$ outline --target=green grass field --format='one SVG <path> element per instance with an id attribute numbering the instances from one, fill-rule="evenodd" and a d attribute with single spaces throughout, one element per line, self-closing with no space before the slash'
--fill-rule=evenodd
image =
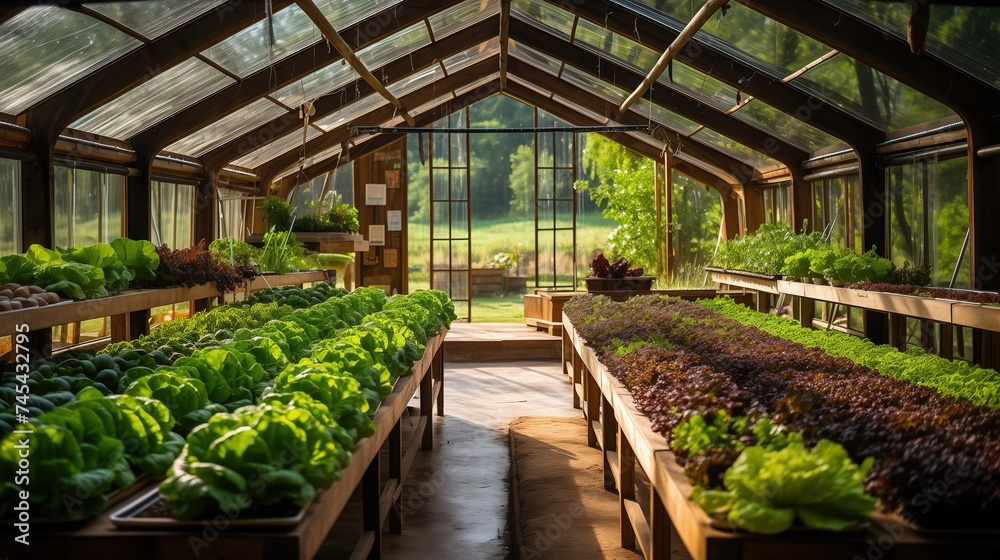
<path id="1" fill-rule="evenodd" d="M 486 264 L 494 254 L 519 248 L 523 255 L 521 273 L 528 276 L 528 292 L 535 287 L 534 221 L 529 219 L 474 220 L 471 241 L 471 267 L 480 267 Z M 429 288 L 430 248 L 430 230 L 428 222 L 410 222 L 408 226 L 409 244 L 408 254 L 409 264 L 409 291 Z M 590 255 L 597 249 L 605 249 L 607 236 L 616 225 L 600 216 L 577 219 L 577 275 L 580 280 L 588 273 Z M 472 302 L 472 322 L 523 322 L 523 297 L 518 295 L 498 297 L 475 297 Z M 556 247 L 554 260 L 552 249 L 542 252 L 540 276 L 542 286 L 552 284 L 552 262 L 555 261 L 557 280 L 561 286 L 572 283 L 572 237 L 566 236 Z"/>

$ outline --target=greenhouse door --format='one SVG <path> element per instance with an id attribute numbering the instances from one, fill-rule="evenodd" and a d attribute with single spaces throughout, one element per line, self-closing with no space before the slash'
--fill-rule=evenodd
<path id="1" fill-rule="evenodd" d="M 469 134 L 461 133 L 434 132 L 431 128 L 430 157 L 430 178 L 431 206 L 430 210 L 431 268 L 430 287 L 448 293 L 454 303 L 456 314 L 467 321 L 471 319 L 471 299 L 470 295 L 471 273 L 471 232 L 469 182 Z M 468 110 L 464 109 L 447 118 L 439 120 L 435 127 L 463 128 L 468 126 Z"/>
<path id="2" fill-rule="evenodd" d="M 535 246 L 536 252 L 535 280 L 537 286 L 555 289 L 576 289 L 576 194 L 573 187 L 575 179 L 575 134 L 571 132 L 536 132 Z M 536 120 L 539 128 L 564 127 L 568 125 L 538 109 Z"/>

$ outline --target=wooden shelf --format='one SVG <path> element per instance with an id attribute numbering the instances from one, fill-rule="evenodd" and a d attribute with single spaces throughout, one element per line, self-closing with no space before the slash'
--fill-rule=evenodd
<path id="1" fill-rule="evenodd" d="M 365 252 L 369 250 L 369 242 L 358 234 L 335 232 L 293 232 L 297 241 L 308 244 L 317 244 L 320 252 L 331 253 Z M 263 243 L 263 233 L 253 233 L 248 235 L 246 241 L 250 243 Z"/>
<path id="2" fill-rule="evenodd" d="M 220 296 L 219 292 L 213 285 L 203 284 L 190 288 L 180 287 L 153 289 L 131 289 L 112 296 L 90 300 L 75 301 L 47 306 L 0 313 L 0 336 L 14 334 L 17 324 L 27 324 L 32 331 L 102 317 L 120 315 L 171 304 Z M 321 281 L 327 278 L 325 271 L 311 271 L 259 277 L 252 282 L 249 291 L 259 290 L 269 286 L 273 287 Z"/>
<path id="3" fill-rule="evenodd" d="M 229 527 L 218 531 L 212 530 L 208 538 L 203 528 L 171 530 L 147 529 L 118 529 L 110 523 L 110 515 L 122 505 L 116 506 L 76 530 L 33 528 L 32 549 L 39 558 L 65 556 L 66 551 L 80 551 L 78 557 L 112 557 L 158 559 L 186 558 L 198 556 L 238 560 L 266 560 L 280 558 L 307 560 L 315 556 L 352 495 L 358 487 L 406 410 L 407 404 L 420 387 L 432 381 L 447 329 L 427 340 L 424 355 L 413 367 L 411 375 L 398 379 L 391 395 L 383 401 L 373 418 L 376 428 L 375 434 L 361 440 L 352 452 L 351 462 L 341 472 L 341 478 L 329 488 L 319 493 L 306 512 L 303 521 L 287 530 Z M 381 490 L 373 496 L 364 496 L 365 506 L 383 510 Z M 432 401 L 421 403 L 421 416 L 430 417 Z M 419 447 L 422 439 L 417 431 L 414 444 Z M 373 546 L 377 546 L 379 538 L 376 534 Z M 427 423 L 425 431 L 434 429 Z"/>
<path id="4" fill-rule="evenodd" d="M 979 305 L 951 300 L 890 293 L 876 292 L 782 280 L 766 280 L 734 274 L 712 272 L 712 278 L 716 283 L 775 294 L 783 294 L 875 311 L 1000 332 L 1000 307 Z"/>

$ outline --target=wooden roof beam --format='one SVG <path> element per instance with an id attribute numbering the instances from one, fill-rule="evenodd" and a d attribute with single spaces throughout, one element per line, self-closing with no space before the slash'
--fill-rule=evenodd
<path id="1" fill-rule="evenodd" d="M 619 117 L 627 111 L 630 106 L 647 91 L 652 84 L 657 80 L 675 56 L 701 28 L 713 14 L 725 5 L 730 0 L 708 0 L 698 11 L 661 55 L 642 82 L 622 103 L 618 108 L 617 113 Z"/>
<path id="2" fill-rule="evenodd" d="M 410 126 L 414 126 L 415 121 L 401 101 L 388 91 L 385 87 L 364 65 L 349 46 L 337 32 L 312 0 L 296 0 L 296 4 L 306 13 L 326 38 L 333 46 L 348 62 L 357 73 L 383 97 L 391 103 L 399 112 Z"/>
<path id="3" fill-rule="evenodd" d="M 884 132 L 835 105 L 776 80 L 764 79 L 761 75 L 756 79 L 746 80 L 759 72 L 753 67 L 697 39 L 692 39 L 686 48 L 677 53 L 675 59 L 761 100 L 786 113 L 808 121 L 812 126 L 846 142 L 856 149 L 874 145 L 886 139 Z M 588 0 L 587 2 L 567 4 L 566 8 L 586 19 L 652 49 L 662 51 L 677 37 L 677 32 L 642 13 L 631 10 L 626 5 L 612 4 L 606 0 Z"/>
<path id="4" fill-rule="evenodd" d="M 483 76 L 496 72 L 498 62 L 496 57 L 490 57 L 461 70 L 403 97 L 402 101 L 411 106 L 418 107 L 431 101 L 446 92 L 453 91 L 473 83 Z M 393 118 L 395 109 L 390 106 L 384 106 L 356 120 L 329 131 L 305 144 L 305 158 L 350 139 L 353 126 L 382 126 Z M 261 178 L 264 185 L 273 177 L 298 161 L 303 146 L 298 146 L 252 170 Z M 497 92 L 482 88 L 478 88 L 469 93 L 475 95 L 463 95 L 463 99 L 470 100 L 470 104 Z"/>
<path id="5" fill-rule="evenodd" d="M 546 111 L 576 126 L 602 125 L 602 123 L 578 112 L 573 108 L 562 104 L 556 100 L 547 98 L 519 84 L 511 83 L 507 92 L 512 96 Z M 733 177 L 727 174 L 723 176 L 710 171 L 693 163 L 677 158 L 675 162 L 675 169 L 690 177 L 714 188 L 725 197 L 741 184 Z M 656 146 L 642 141 L 630 135 L 619 132 L 601 132 L 602 135 L 619 143 L 655 161 L 662 161 L 662 153 Z"/>
<path id="6" fill-rule="evenodd" d="M 610 116 L 617 110 L 617 105 L 607 101 L 588 90 L 572 85 L 517 59 L 510 59 L 509 64 L 509 72 L 549 91 L 558 91 L 562 96 L 599 115 Z M 742 182 L 751 182 L 760 172 L 753 166 L 721 152 L 715 147 L 696 140 L 685 138 L 682 150 L 686 153 L 731 173 Z M 620 124 L 631 125 L 649 123 L 651 119 L 638 113 L 634 109 L 627 111 L 620 119 L 613 119 Z M 676 138 L 656 138 L 666 142 L 676 142 Z M 659 131 L 669 130 L 652 118 L 653 122 L 661 125 Z"/>
<path id="7" fill-rule="evenodd" d="M 172 67 L 263 18 L 266 0 L 232 0 L 195 18 L 91 73 L 69 86 L 61 89 L 27 111 L 27 126 L 35 133 L 57 134 L 78 118 L 162 71 Z M 290 5 L 291 0 L 273 0 L 274 10 Z M 238 9 L 231 4 L 241 4 Z"/>
<path id="8" fill-rule="evenodd" d="M 788 142 L 776 134 L 770 134 L 733 117 L 718 109 L 698 102 L 669 88 L 657 87 L 649 95 L 651 101 L 686 118 L 713 129 L 783 163 L 790 168 L 799 166 L 809 155 L 806 151 Z M 580 47 L 555 38 L 540 38 L 527 23 L 515 22 L 512 26 L 512 36 L 517 41 L 550 56 L 560 57 L 573 62 L 577 68 L 595 77 L 624 88 L 635 87 L 643 76 L 634 70 L 608 60 Z"/>
<path id="9" fill-rule="evenodd" d="M 324 40 L 284 59 L 279 64 L 264 68 L 204 99 L 181 112 L 161 122 L 156 126 L 130 139 L 134 146 L 153 145 L 158 151 L 175 141 L 264 96 L 271 91 L 285 86 L 319 69 L 343 59 L 339 53 L 326 48 Z M 377 13 L 345 30 L 342 35 L 355 50 L 372 44 L 433 14 L 453 6 L 460 0 L 448 0 L 437 4 L 430 8 L 415 8 L 405 4 L 397 5 Z"/>
<path id="10" fill-rule="evenodd" d="M 463 51 L 475 44 L 479 44 L 496 32 L 498 17 L 493 16 L 464 29 L 462 33 L 453 34 L 415 51 L 409 56 L 398 59 L 377 70 L 386 75 L 403 78 L 437 63 L 441 59 Z M 235 138 L 203 155 L 201 159 L 209 166 L 211 161 L 227 163 L 248 151 L 248 147 L 257 147 L 271 140 L 303 126 L 293 111 L 280 116 L 262 125 Z M 344 99 L 339 95 L 327 95 L 317 100 L 314 105 L 315 113 L 313 120 L 318 120 L 343 108 L 356 100 L 352 94 L 350 99 Z M 370 85 L 363 83 L 357 85 L 358 99 L 362 98 L 374 92 Z"/>
<path id="11" fill-rule="evenodd" d="M 508 44 L 510 20 L 510 10 L 511 0 L 501 0 L 501 12 L 499 38 L 500 46 L 500 56 L 499 60 L 500 68 L 500 84 L 501 90 L 506 87 L 508 50 Z"/>

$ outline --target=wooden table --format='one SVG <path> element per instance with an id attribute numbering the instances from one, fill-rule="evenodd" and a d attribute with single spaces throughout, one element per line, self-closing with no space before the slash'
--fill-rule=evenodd
<path id="1" fill-rule="evenodd" d="M 780 535 L 766 536 L 722 530 L 689 497 L 693 489 L 663 436 L 653 431 L 649 418 L 637 410 L 629 392 L 606 368 L 564 314 L 563 319 L 563 357 L 565 372 L 573 382 L 573 404 L 582 410 L 588 426 L 588 444 L 604 451 L 604 488 L 618 493 L 620 506 L 621 545 L 627 548 L 638 548 L 647 560 L 670 558 L 670 526 L 675 530 L 694 560 L 756 559 L 908 559 L 995 558 L 1000 546 L 1000 537 L 936 536 L 921 535 L 889 515 L 873 514 L 868 528 L 860 531 L 840 533 L 794 529 Z M 649 480 L 648 515 L 644 512 L 636 493 L 635 468 L 640 467 Z"/>
<path id="2" fill-rule="evenodd" d="M 391 395 L 383 401 L 373 418 L 376 428 L 375 434 L 361 440 L 353 451 L 350 463 L 341 472 L 341 478 L 328 489 L 321 492 L 309 507 L 302 522 L 286 530 L 229 526 L 227 518 L 204 522 L 203 528 L 177 530 L 119 529 L 110 522 L 110 515 L 123 506 L 118 505 L 84 525 L 74 529 L 46 530 L 41 526 L 32 526 L 30 551 L 31 557 L 63 560 L 105 558 L 141 558 L 145 560 L 192 558 L 247 560 L 294 559 L 307 560 L 315 556 L 352 495 L 359 486 L 362 492 L 364 532 L 359 536 L 352 558 L 376 558 L 380 556 L 382 528 L 388 519 L 391 533 L 401 531 L 401 497 L 403 484 L 418 449 L 431 449 L 433 445 L 432 411 L 436 402 L 438 415 L 443 417 L 443 341 L 448 331 L 443 331 L 427 341 L 423 358 L 415 364 L 410 375 L 398 379 Z M 419 390 L 420 416 L 411 441 L 403 447 L 401 419 L 409 401 Z M 380 449 L 388 446 L 389 478 L 381 481 Z M 12 541 L 13 534 L 3 534 L 0 556 Z M 9 553 L 20 553 L 15 547 Z"/>

